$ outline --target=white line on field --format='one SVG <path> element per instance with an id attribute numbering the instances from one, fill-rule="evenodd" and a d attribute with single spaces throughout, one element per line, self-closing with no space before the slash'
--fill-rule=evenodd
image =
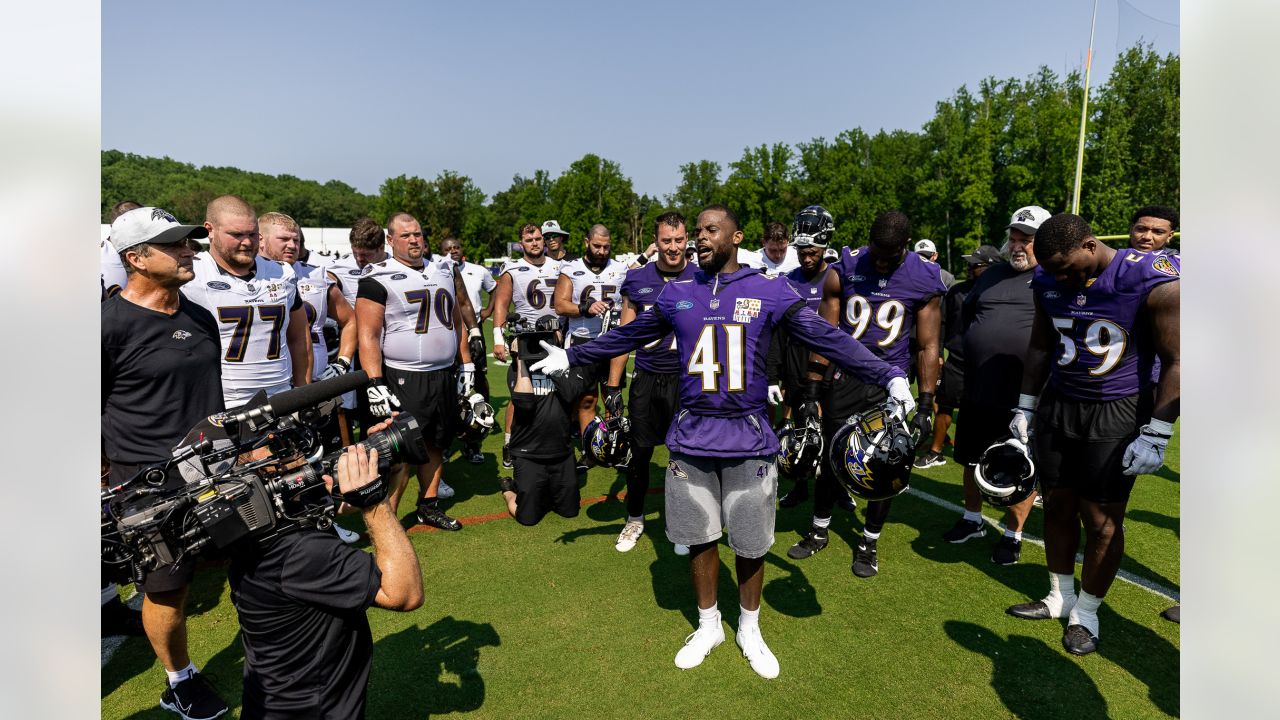
<path id="1" fill-rule="evenodd" d="M 124 642 L 126 638 L 125 636 L 110 636 L 102 639 L 101 650 L 101 667 L 105 667 Z M 135 610 L 141 610 L 142 593 L 136 593 L 124 603 L 129 607 Z"/>

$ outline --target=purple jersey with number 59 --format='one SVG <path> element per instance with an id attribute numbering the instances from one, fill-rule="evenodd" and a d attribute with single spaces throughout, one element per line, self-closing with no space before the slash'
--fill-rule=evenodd
<path id="1" fill-rule="evenodd" d="M 675 277 L 667 277 L 657 271 L 657 262 L 651 262 L 641 267 L 629 270 L 621 288 L 621 295 L 635 307 L 637 314 L 650 310 L 664 287 L 669 281 L 690 279 L 696 271 L 696 266 L 689 262 Z M 672 374 L 680 371 L 680 357 L 676 348 L 674 333 L 637 349 L 635 360 L 636 368 L 658 374 Z"/>
<path id="2" fill-rule="evenodd" d="M 1093 402 L 1114 400 L 1132 396 L 1151 383 L 1155 345 L 1149 324 L 1139 317 L 1148 294 L 1159 285 L 1178 280 L 1181 274 L 1179 257 L 1121 249 L 1106 268 L 1083 289 L 1072 289 L 1060 285 L 1041 267 L 1036 267 L 1031 284 L 1040 310 L 1049 318 L 1058 333 L 1059 344 L 1054 353 L 1049 382 L 1061 395 L 1082 401 Z"/>
<path id="3" fill-rule="evenodd" d="M 845 248 L 839 261 L 832 265 L 841 282 L 841 304 L 840 327 L 882 359 L 907 373 L 910 366 L 910 336 L 917 311 L 935 297 L 945 294 L 946 288 L 942 281 L 939 266 L 926 261 L 915 252 L 907 252 L 903 261 L 887 274 L 878 273 L 866 247 L 851 251 Z"/>

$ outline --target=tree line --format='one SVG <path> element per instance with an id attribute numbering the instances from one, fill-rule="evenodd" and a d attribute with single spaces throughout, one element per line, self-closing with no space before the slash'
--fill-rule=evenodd
<path id="1" fill-rule="evenodd" d="M 510 186 L 489 196 L 466 175 L 448 169 L 430 180 L 406 174 L 384 180 L 377 195 L 365 195 L 336 179 L 323 184 L 287 175 L 274 176 L 227 167 L 209 167 L 106 150 L 102 155 L 102 212 L 106 222 L 112 205 L 123 198 L 167 208 L 186 221 L 201 219 L 207 201 L 224 192 L 240 195 L 259 209 L 287 212 L 305 226 L 344 227 L 365 214 L 380 220 L 403 209 L 418 218 L 434 244 L 450 236 L 459 237 L 470 258 L 502 256 L 523 223 L 555 218 L 571 233 L 570 251 L 581 252 L 586 230 L 597 221 L 609 227 L 618 250 L 642 250 L 648 243 L 654 217 L 673 208 L 691 217 L 704 205 L 721 202 L 738 212 L 748 244 L 757 246 L 768 221 L 789 223 L 801 206 L 824 204 L 835 216 L 837 245 L 863 245 L 873 217 L 881 211 L 898 208 L 912 217 L 916 238 L 934 238 L 945 266 L 961 266 L 959 257 L 984 242 L 999 245 L 1012 210 L 1035 203 L 1057 213 L 1070 209 L 1083 89 L 1078 70 L 1061 77 L 1045 66 L 1027 78 L 983 79 L 974 89 L 964 86 L 936 104 L 934 116 L 918 131 L 867 132 L 858 128 L 792 145 L 779 142 L 750 147 L 726 167 L 705 158 L 681 164 L 679 185 L 661 198 L 637 193 L 618 162 L 592 154 L 582 156 L 556 177 L 544 169 L 514 176 Z M 1080 211 L 1100 234 L 1125 232 L 1130 212 L 1143 204 L 1179 205 L 1179 57 L 1140 44 L 1120 54 L 1106 83 L 1091 93 Z"/>

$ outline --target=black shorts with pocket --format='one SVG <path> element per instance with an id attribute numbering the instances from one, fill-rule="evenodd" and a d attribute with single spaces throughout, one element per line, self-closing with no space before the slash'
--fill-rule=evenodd
<path id="1" fill-rule="evenodd" d="M 1140 426 L 1151 413 L 1150 405 L 1138 394 L 1117 400 L 1094 402 L 1076 400 L 1062 396 L 1051 388 L 1046 388 L 1039 401 L 1031 439 L 1031 447 L 1039 484 L 1044 494 L 1056 489 L 1073 489 L 1081 499 L 1096 502 L 1127 502 L 1136 478 L 1123 473 L 1122 459 L 1126 448 L 1139 435 Z"/>
<path id="2" fill-rule="evenodd" d="M 536 525 L 549 512 L 553 511 L 565 518 L 576 517 L 579 513 L 581 501 L 574 456 L 572 452 L 557 460 L 538 459 L 514 455 L 514 482 L 517 507 L 516 520 L 524 525 Z"/>
<path id="3" fill-rule="evenodd" d="M 954 421 L 955 430 L 954 460 L 958 463 L 966 465 L 976 465 L 987 448 L 994 444 L 1008 439 L 1012 437 L 1009 427 L 1014 411 L 1010 408 L 999 408 L 966 401 L 961 401 L 959 412 Z"/>
<path id="4" fill-rule="evenodd" d="M 630 439 L 633 446 L 652 448 L 665 444 L 665 437 L 679 407 L 679 374 L 661 374 L 637 369 L 631 384 L 628 401 L 628 411 L 631 424 Z"/>
<path id="5" fill-rule="evenodd" d="M 951 414 L 962 405 L 964 382 L 964 370 L 961 361 L 948 360 L 942 368 L 940 381 L 935 398 L 939 414 Z"/>
<path id="6" fill-rule="evenodd" d="M 451 368 L 424 372 L 401 370 L 390 367 L 384 367 L 383 375 L 387 386 L 400 402 L 399 412 L 412 414 L 419 422 L 424 438 L 428 444 L 442 450 L 447 449 L 455 438 L 459 416 L 456 369 Z"/>

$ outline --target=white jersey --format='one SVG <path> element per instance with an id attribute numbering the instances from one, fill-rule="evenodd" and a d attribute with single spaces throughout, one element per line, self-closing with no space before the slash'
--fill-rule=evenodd
<path id="1" fill-rule="evenodd" d="M 616 260 L 610 259 L 598 274 L 581 258 L 562 265 L 561 275 L 567 277 L 572 283 L 571 301 L 577 306 L 585 300 L 603 301 L 616 308 L 620 308 L 622 303 L 620 290 L 625 279 L 627 269 L 626 265 Z M 602 316 L 568 318 L 569 334 L 578 342 L 599 336 L 602 325 Z"/>
<path id="2" fill-rule="evenodd" d="M 339 279 L 340 289 L 350 305 L 354 308 L 357 294 L 359 280 L 368 272 L 372 265 L 368 265 L 362 268 L 357 265 L 354 255 L 349 255 L 335 261 L 324 268 L 326 272 L 331 273 Z"/>
<path id="3" fill-rule="evenodd" d="M 334 284 L 325 267 L 313 265 L 299 261 L 292 265 L 297 278 L 298 293 L 309 323 L 309 338 L 311 343 L 313 356 L 313 365 L 312 380 L 317 379 L 328 365 L 328 354 L 323 335 L 323 329 L 330 314 L 328 303 L 328 291 Z"/>
<path id="4" fill-rule="evenodd" d="M 541 266 L 532 265 L 524 257 L 507 263 L 502 272 L 512 277 L 512 296 L 516 311 L 523 322 L 532 323 L 542 316 L 556 316 L 552 300 L 555 286 L 561 270 L 561 262 L 547 257 Z"/>
<path id="5" fill-rule="evenodd" d="M 102 240 L 100 247 L 101 256 L 100 265 L 100 278 L 102 290 L 105 294 L 103 299 L 110 297 L 120 292 L 127 284 L 127 274 L 124 268 L 119 255 L 108 240 Z"/>
<path id="6" fill-rule="evenodd" d="M 763 268 L 765 267 L 761 260 L 761 253 L 756 251 L 739 247 L 737 250 L 737 260 L 740 265 L 746 267 Z"/>
<path id="7" fill-rule="evenodd" d="M 179 289 L 186 297 L 209 310 L 218 322 L 223 353 L 221 370 L 224 399 L 227 409 L 246 403 L 259 389 L 266 389 L 269 395 L 289 388 L 292 377 L 292 365 L 286 338 L 290 312 L 300 306 L 296 276 L 292 267 L 258 256 L 253 276 L 242 278 L 222 270 L 208 252 L 200 252 L 193 258 L 194 278 Z"/>
<path id="8" fill-rule="evenodd" d="M 484 306 L 481 302 L 480 295 L 481 291 L 492 293 L 497 283 L 492 273 L 483 266 L 468 262 L 458 266 L 470 301 L 477 317 Z"/>
<path id="9" fill-rule="evenodd" d="M 382 346 L 383 364 L 399 370 L 422 372 L 446 369 L 453 366 L 459 349 L 459 337 L 455 329 L 456 303 L 452 261 L 427 263 L 422 269 L 411 268 L 391 257 L 382 262 L 371 265 L 369 271 L 361 280 L 359 297 L 379 302 L 385 306 Z"/>
<path id="10" fill-rule="evenodd" d="M 768 274 L 777 276 L 784 275 L 799 266 L 798 254 L 794 247 L 788 246 L 782 262 L 775 263 L 764 250 L 759 251 L 758 258 L 760 265 Z"/>

